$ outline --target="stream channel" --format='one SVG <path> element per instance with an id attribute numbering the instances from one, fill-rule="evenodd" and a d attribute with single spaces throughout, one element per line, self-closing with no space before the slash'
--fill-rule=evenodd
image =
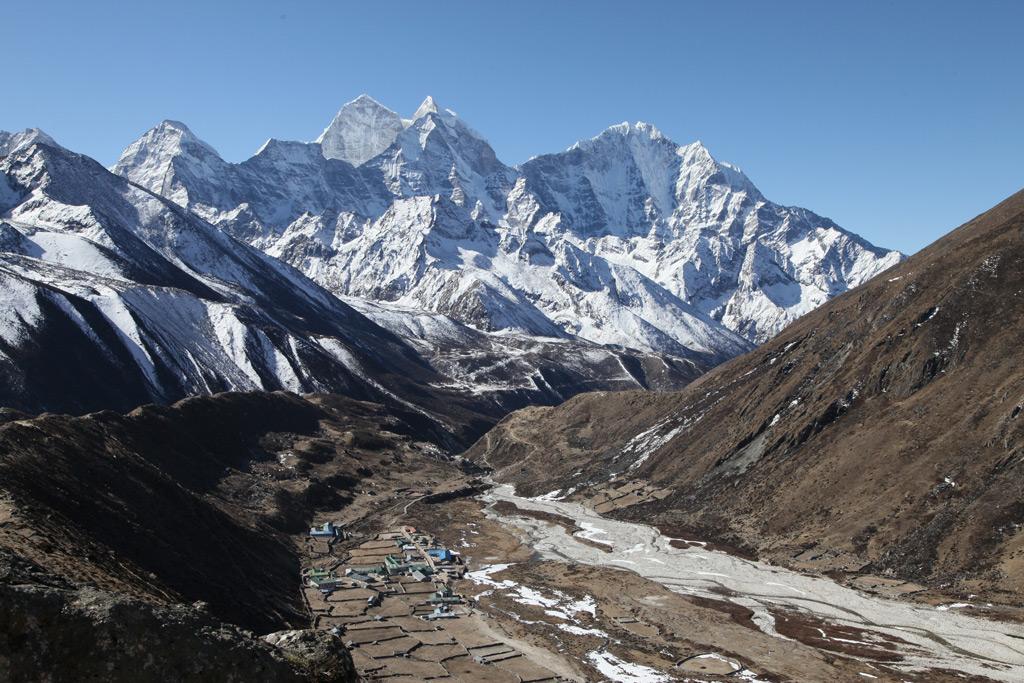
<path id="1" fill-rule="evenodd" d="M 753 621 L 767 634 L 778 637 L 770 610 L 788 609 L 838 624 L 853 626 L 909 641 L 914 647 L 905 646 L 903 666 L 915 669 L 939 667 L 1010 681 L 1024 681 L 1024 626 L 971 616 L 966 610 L 985 609 L 984 603 L 935 607 L 871 595 L 840 585 L 829 578 L 792 571 L 695 546 L 684 549 L 671 547 L 670 539 L 649 526 L 607 519 L 580 504 L 546 498 L 519 498 L 511 486 L 498 485 L 480 497 L 488 504 L 506 500 L 523 509 L 553 513 L 573 519 L 583 531 L 576 534 L 612 548 L 610 554 L 569 536 L 562 527 L 533 519 L 498 515 L 488 508 L 487 515 L 526 532 L 538 557 L 543 559 L 622 568 L 659 583 L 673 591 L 721 600 L 725 590 L 729 600 L 754 611 Z"/>

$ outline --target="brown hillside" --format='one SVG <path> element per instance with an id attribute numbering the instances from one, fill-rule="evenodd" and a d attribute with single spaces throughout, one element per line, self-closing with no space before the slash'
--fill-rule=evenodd
<path id="1" fill-rule="evenodd" d="M 422 417 L 329 394 L 304 398 L 292 394 L 253 392 L 187 399 L 169 407 L 147 405 L 127 415 L 105 412 L 79 417 L 53 414 L 30 418 L 11 412 L 0 417 L 0 473 L 0 549 L 6 549 L 57 576 L 150 601 L 168 603 L 204 601 L 217 618 L 260 632 L 305 626 L 308 620 L 299 590 L 300 545 L 318 511 L 351 510 L 351 519 L 373 514 L 373 492 L 362 507 L 352 505 L 358 494 L 404 478 L 450 480 L 457 468 L 435 455 L 440 449 L 421 440 Z"/>
<path id="2" fill-rule="evenodd" d="M 766 345 L 709 373 L 680 393 L 662 395 L 639 392 L 582 395 L 557 408 L 528 409 L 510 416 L 466 453 L 529 493 L 574 488 L 582 494 L 587 488 L 621 473 L 674 490 L 668 498 L 627 508 L 617 514 L 696 531 L 750 547 L 765 557 L 790 558 L 803 547 L 852 552 L 882 571 L 956 591 L 975 592 L 1015 602 L 1024 586 L 1024 462 L 1024 349 L 1024 191 L 968 223 L 894 268 L 799 320 Z"/>

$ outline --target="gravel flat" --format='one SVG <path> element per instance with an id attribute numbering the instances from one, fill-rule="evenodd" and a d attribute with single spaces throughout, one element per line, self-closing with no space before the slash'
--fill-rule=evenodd
<path id="1" fill-rule="evenodd" d="M 568 536 L 564 527 L 521 517 L 500 517 L 501 522 L 524 529 L 532 540 L 532 548 L 540 558 L 622 568 L 659 583 L 674 591 L 721 599 L 723 595 L 755 612 L 754 622 L 765 632 L 775 637 L 773 611 L 794 611 L 843 626 L 851 626 L 875 633 L 881 639 L 902 641 L 903 666 L 913 669 L 940 667 L 1010 681 L 1024 680 L 1024 626 L 970 616 L 967 609 L 984 609 L 984 605 L 932 607 L 870 595 L 842 586 L 828 578 L 795 572 L 695 546 L 684 549 L 672 547 L 669 539 L 651 527 L 604 518 L 582 505 L 564 501 L 516 497 L 511 486 L 497 486 L 482 497 L 489 503 L 508 501 L 524 509 L 556 514 L 572 519 L 583 531 Z"/>

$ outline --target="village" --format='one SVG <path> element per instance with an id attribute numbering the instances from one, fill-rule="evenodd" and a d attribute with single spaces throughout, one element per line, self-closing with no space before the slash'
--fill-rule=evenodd
<path id="1" fill-rule="evenodd" d="M 473 609 L 473 602 L 460 595 L 457 585 L 467 570 L 460 555 L 439 543 L 432 534 L 408 525 L 363 538 L 353 538 L 340 523 L 327 522 L 309 529 L 309 555 L 314 565 L 302 570 L 303 593 L 315 628 L 331 630 L 345 641 L 359 670 L 370 679 L 401 683 L 431 680 L 494 683 L 560 683 L 564 680 L 491 633 L 486 617 Z"/>

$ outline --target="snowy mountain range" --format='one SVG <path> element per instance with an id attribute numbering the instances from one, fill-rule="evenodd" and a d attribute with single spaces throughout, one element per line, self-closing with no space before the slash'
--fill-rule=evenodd
<path id="1" fill-rule="evenodd" d="M 739 169 L 716 161 L 699 142 L 680 146 L 646 123 L 617 125 L 560 153 L 538 156 L 515 168 L 501 163 L 485 139 L 454 114 L 428 98 L 408 120 L 364 95 L 345 106 L 314 143 L 269 140 L 253 157 L 239 164 L 229 164 L 181 123 L 165 121 L 127 148 L 112 171 L 187 208 L 230 234 L 290 264 L 333 293 L 447 315 L 478 330 L 585 340 L 686 357 L 714 365 L 770 338 L 796 318 L 901 260 L 902 254 L 877 248 L 806 209 L 784 207 L 768 202 Z"/>
<path id="2" fill-rule="evenodd" d="M 391 309 L 379 316 L 391 330 L 375 323 L 288 265 L 235 239 L 174 202 L 109 172 L 90 158 L 66 150 L 37 129 L 18 134 L 0 133 L 0 338 L 0 404 L 29 411 L 83 412 L 105 408 L 127 410 L 148 402 L 166 403 L 189 396 L 229 390 L 280 390 L 339 393 L 422 413 L 460 439 L 468 439 L 510 410 L 532 403 L 556 403 L 584 390 L 642 388 L 677 389 L 704 371 L 701 365 L 683 359 L 603 347 L 575 339 L 538 339 L 521 335 L 488 336 L 441 315 Z"/>
<path id="3" fill-rule="evenodd" d="M 112 170 L 65 149 L 39 130 L 0 134 L 0 274 L 6 296 L 0 302 L 0 403 L 30 411 L 118 409 L 226 390 L 327 391 L 414 408 L 447 425 L 490 420 L 530 403 L 557 403 L 584 390 L 679 389 L 709 367 L 750 350 L 794 318 L 901 259 L 901 254 L 880 250 L 813 213 L 768 203 L 738 169 L 716 162 L 699 143 L 680 147 L 646 124 L 616 126 L 561 153 L 536 157 L 516 168 L 503 165 L 481 135 L 429 98 L 406 120 L 364 95 L 345 106 L 315 142 L 268 141 L 251 159 L 231 164 L 179 122 L 165 121 L 128 147 Z"/>

